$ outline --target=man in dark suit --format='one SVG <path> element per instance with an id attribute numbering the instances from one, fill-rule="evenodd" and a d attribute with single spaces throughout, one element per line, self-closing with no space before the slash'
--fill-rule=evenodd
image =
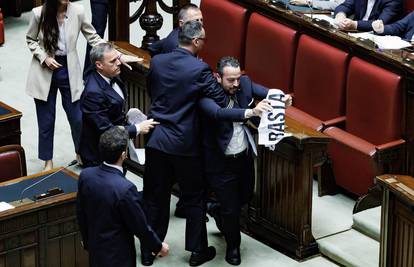
<path id="1" fill-rule="evenodd" d="M 394 23 L 386 25 L 384 25 L 384 22 L 380 20 L 377 20 L 372 23 L 373 30 L 377 33 L 383 35 L 392 35 L 399 36 L 403 39 L 409 42 L 413 42 L 414 30 L 414 12 L 411 12 L 406 16 L 402 19 Z"/>
<path id="2" fill-rule="evenodd" d="M 247 119 L 254 116 L 260 116 L 262 112 L 273 110 L 267 100 L 263 100 L 266 96 L 268 89 L 252 82 L 248 76 L 242 76 L 239 62 L 234 57 L 222 57 L 217 64 L 217 80 L 222 86 L 225 92 L 229 95 L 227 107 L 222 108 L 209 98 L 202 98 L 199 102 L 199 107 L 203 114 L 202 119 L 202 128 L 205 176 L 219 203 L 219 208 L 211 209 L 212 214 L 225 237 L 227 243 L 226 260 L 229 264 L 239 265 L 241 261 L 240 254 L 240 229 L 239 220 L 241 207 L 248 203 L 252 195 L 254 186 L 254 166 L 253 155 L 256 149 L 250 130 L 244 125 Z M 249 106 L 255 100 L 262 100 L 255 108 L 249 110 Z"/>
<path id="3" fill-rule="evenodd" d="M 191 266 L 197 266 L 215 257 L 215 247 L 208 247 L 205 221 L 204 186 L 205 182 L 202 173 L 200 153 L 199 118 L 196 108 L 198 99 L 202 96 L 206 96 L 215 100 L 220 105 L 225 106 L 226 96 L 212 74 L 210 67 L 195 56 L 203 47 L 206 36 L 201 23 L 196 21 L 189 21 L 183 25 L 179 38 L 180 46 L 168 54 L 160 54 L 152 58 L 151 65 L 148 75 L 147 83 L 151 100 L 150 110 L 148 117 L 160 122 L 148 138 L 145 152 L 146 160 L 144 179 L 144 199 L 147 206 L 146 213 L 149 223 L 163 241 L 168 229 L 170 196 L 173 177 L 177 179 L 180 187 L 186 214 L 186 250 L 192 252 L 189 262 Z M 142 249 L 142 264 L 151 265 L 153 260 L 148 250 Z"/>
<path id="4" fill-rule="evenodd" d="M 128 125 L 126 121 L 125 108 L 127 96 L 127 92 L 122 82 L 117 78 L 120 73 L 120 65 L 119 54 L 109 43 L 101 43 L 91 49 L 91 59 L 96 63 L 96 70 L 92 72 L 86 84 L 80 100 L 81 110 L 83 114 L 79 153 L 82 160 L 82 164 L 86 167 L 99 165 L 102 161 L 99 156 L 98 149 L 99 136 L 106 130 L 116 125 L 121 125 L 126 128 L 131 138 L 135 137 L 138 133 L 147 133 L 157 123 L 152 120 L 147 120 L 135 125 Z"/>
<path id="5" fill-rule="evenodd" d="M 90 0 L 90 4 L 92 16 L 92 24 L 96 31 L 98 35 L 103 39 L 106 27 L 108 14 L 108 10 L 109 0 Z M 89 55 L 90 55 L 91 47 L 90 45 L 87 45 L 85 58 L 83 78 L 86 81 L 88 75 L 93 72 L 94 68 L 93 64 L 91 62 Z"/>
<path id="6" fill-rule="evenodd" d="M 178 47 L 179 41 L 178 43 L 179 32 L 182 27 L 186 22 L 191 21 L 198 21 L 202 23 L 203 19 L 201 11 L 197 5 L 191 3 L 182 7 L 179 12 L 178 16 L 178 20 L 179 26 L 171 31 L 167 37 L 160 40 L 150 45 L 148 49 L 152 57 L 158 54 L 171 52 Z"/>
<path id="7" fill-rule="evenodd" d="M 336 8 L 334 13 L 336 22 L 340 29 L 349 30 L 368 31 L 372 31 L 372 22 L 375 20 L 381 20 L 386 24 L 392 23 L 400 18 L 403 13 L 403 0 L 347 0 Z M 346 18 L 353 15 L 354 19 Z"/>
<path id="8" fill-rule="evenodd" d="M 135 185 L 126 179 L 122 173 L 122 164 L 127 156 L 127 150 L 128 134 L 123 127 L 113 127 L 102 134 L 99 144 L 99 148 L 104 160 L 100 166 L 85 169 L 81 172 L 78 183 L 77 206 L 77 216 L 84 247 L 89 253 L 90 267 L 131 267 L 136 266 L 136 254 L 134 240 L 134 235 L 138 237 L 143 245 L 156 255 L 167 256 L 169 249 L 167 244 L 162 242 L 148 225 L 140 204 L 139 194 Z"/>

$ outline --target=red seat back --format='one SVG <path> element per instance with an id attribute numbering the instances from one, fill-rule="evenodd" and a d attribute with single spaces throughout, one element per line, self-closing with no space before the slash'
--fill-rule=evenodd
<path id="1" fill-rule="evenodd" d="M 0 9 L 0 45 L 4 44 L 4 40 L 5 42 L 4 37 L 5 39 L 4 34 L 4 25 L 3 16 L 1 11 L 1 7 Z"/>
<path id="2" fill-rule="evenodd" d="M 347 82 L 346 111 L 346 131 L 359 137 L 375 145 L 379 145 L 401 138 L 402 128 L 401 122 L 402 116 L 402 102 L 403 104 L 402 92 L 400 83 L 401 77 L 382 68 L 369 63 L 358 58 L 352 58 L 349 66 Z"/>
<path id="3" fill-rule="evenodd" d="M 255 82 L 270 88 L 276 88 L 281 89 L 285 92 L 291 92 L 292 86 L 292 80 L 296 49 L 297 42 L 296 37 L 296 31 L 290 28 L 253 12 L 248 24 L 246 44 L 245 65 L 245 71 Z"/>
<path id="4" fill-rule="evenodd" d="M 0 147 L 0 182 L 1 182 L 27 175 L 25 155 L 23 148 L 19 145 L 8 145 Z"/>
<path id="5" fill-rule="evenodd" d="M 203 61 L 207 63 L 215 70 L 217 62 L 222 56 L 232 56 L 238 59 L 242 67 L 244 66 L 244 48 L 246 32 L 247 16 L 247 10 L 244 8 L 227 0 L 202 0 L 200 5 L 203 15 L 203 22 L 206 35 L 208 40 L 205 45 L 199 56 Z"/>
<path id="6" fill-rule="evenodd" d="M 324 121 L 345 115 L 345 87 L 348 58 L 348 54 L 327 44 L 310 37 L 306 35 L 302 35 L 299 40 L 296 59 L 293 91 L 294 93 L 294 106 L 307 113 Z"/>

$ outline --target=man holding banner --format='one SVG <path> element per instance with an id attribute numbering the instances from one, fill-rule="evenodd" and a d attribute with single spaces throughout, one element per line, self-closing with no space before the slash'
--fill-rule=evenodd
<path id="1" fill-rule="evenodd" d="M 241 207 L 248 203 L 252 195 L 254 186 L 254 165 L 253 154 L 257 154 L 255 143 L 249 129 L 245 125 L 246 120 L 254 116 L 260 116 L 264 113 L 268 113 L 273 110 L 269 100 L 260 101 L 253 110 L 248 108 L 254 101 L 266 98 L 269 89 L 252 82 L 247 76 L 242 76 L 239 62 L 234 57 L 222 57 L 217 64 L 217 80 L 230 98 L 226 108 L 221 108 L 210 98 L 202 98 L 198 103 L 203 115 L 202 125 L 205 174 L 209 185 L 214 192 L 219 203 L 211 212 L 218 226 L 223 233 L 227 243 L 226 260 L 229 264 L 236 265 L 241 264 L 240 251 L 240 229 L 239 220 Z"/>

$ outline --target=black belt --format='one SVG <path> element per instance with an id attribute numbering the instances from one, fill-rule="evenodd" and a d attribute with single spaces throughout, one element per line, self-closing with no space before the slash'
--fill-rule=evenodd
<path id="1" fill-rule="evenodd" d="M 239 158 L 243 156 L 247 155 L 247 149 L 246 149 L 241 152 L 234 154 L 226 154 L 225 157 L 228 158 Z"/>

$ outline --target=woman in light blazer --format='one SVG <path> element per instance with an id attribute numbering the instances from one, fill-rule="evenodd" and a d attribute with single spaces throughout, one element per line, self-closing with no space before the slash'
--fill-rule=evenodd
<path id="1" fill-rule="evenodd" d="M 28 77 L 26 91 L 28 95 L 34 98 L 36 109 L 39 132 L 39 159 L 45 161 L 45 170 L 53 168 L 53 142 L 55 118 L 55 110 L 57 93 L 59 89 L 62 99 L 62 104 L 70 124 L 73 141 L 77 155 L 82 121 L 79 101 L 83 88 L 82 72 L 76 47 L 78 36 L 81 31 L 91 46 L 105 41 L 101 39 L 85 15 L 83 6 L 66 0 L 46 0 L 43 6 L 33 8 L 33 14 L 26 37 L 28 47 L 33 54 Z"/>

